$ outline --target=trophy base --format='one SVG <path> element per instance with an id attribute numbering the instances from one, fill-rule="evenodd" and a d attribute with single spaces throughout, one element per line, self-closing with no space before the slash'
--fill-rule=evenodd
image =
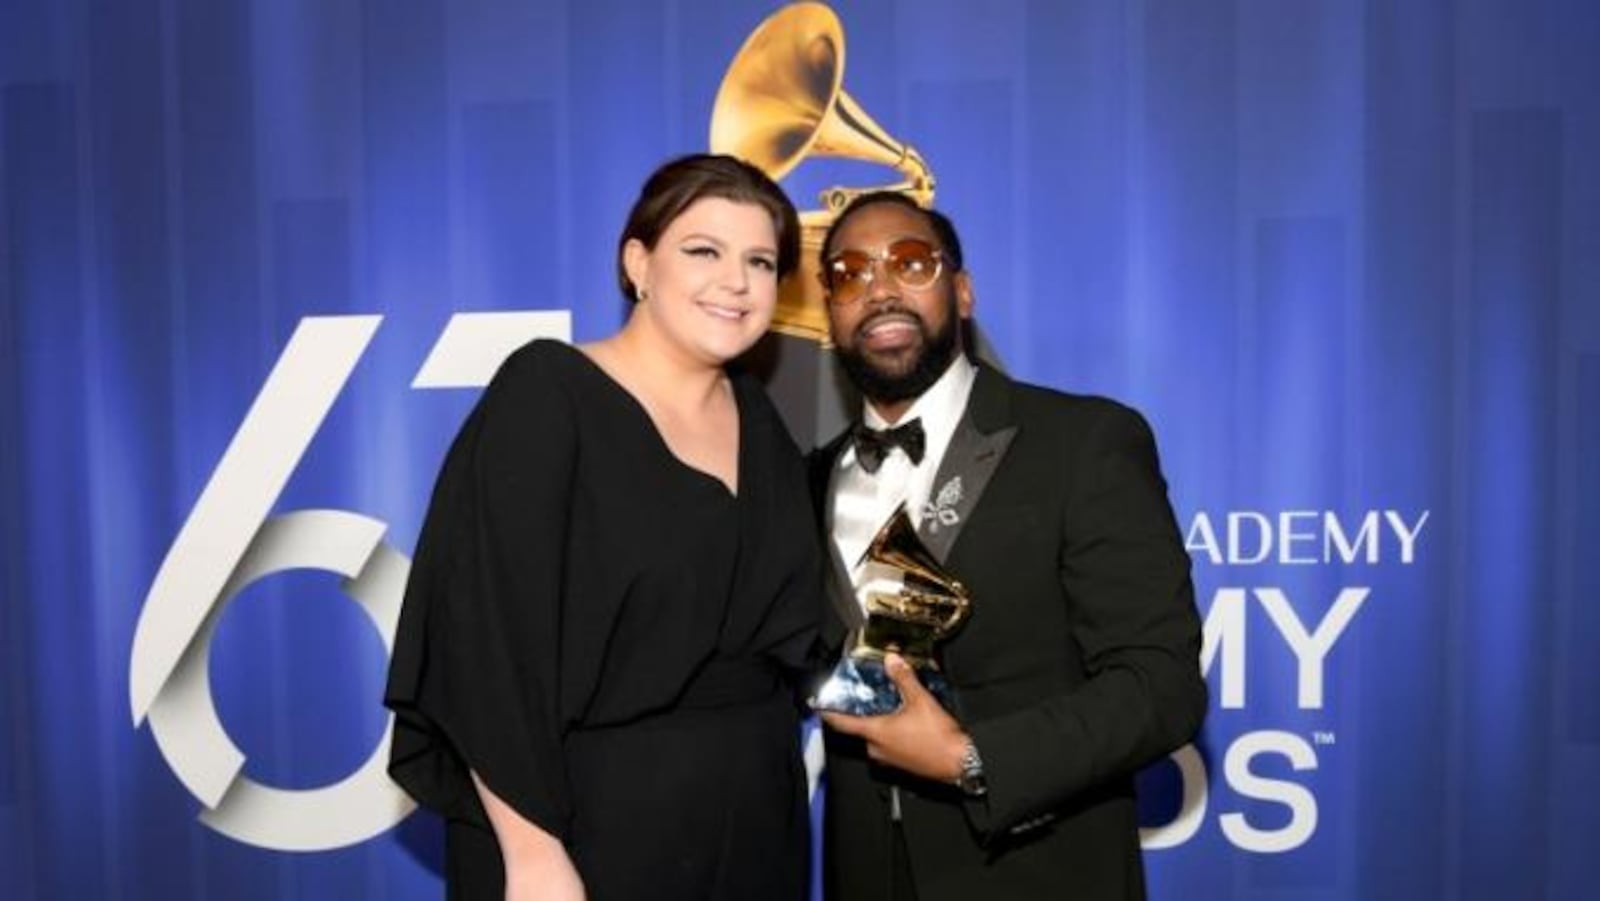
<path id="1" fill-rule="evenodd" d="M 858 716 L 875 716 L 893 713 L 901 707 L 901 695 L 886 671 L 884 659 L 878 656 L 856 656 L 846 655 L 810 699 L 810 707 L 820 712 L 835 712 Z M 930 663 L 910 661 L 922 685 L 948 710 L 954 710 L 952 689 L 943 673 Z"/>

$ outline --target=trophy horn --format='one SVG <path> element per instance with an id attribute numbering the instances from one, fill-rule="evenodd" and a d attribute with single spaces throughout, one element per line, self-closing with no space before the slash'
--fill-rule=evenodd
<path id="1" fill-rule="evenodd" d="M 888 603 L 939 623 L 942 631 L 951 631 L 967 617 L 970 606 L 970 596 L 962 583 L 946 570 L 918 536 L 903 502 L 875 535 L 860 561 L 879 563 L 899 570 L 904 576 L 900 599 Z"/>
<path id="2" fill-rule="evenodd" d="M 842 25 L 833 11 L 822 3 L 806 2 L 789 5 L 766 19 L 749 35 L 724 76 L 713 107 L 710 132 L 710 149 L 746 159 L 777 181 L 810 155 L 831 156 L 875 162 L 894 167 L 906 180 L 882 189 L 904 191 L 923 207 L 932 203 L 934 182 L 931 170 L 914 148 L 891 137 L 843 88 L 845 45 Z M 837 212 L 862 190 L 836 187 L 823 192 L 822 199 L 828 212 Z"/>

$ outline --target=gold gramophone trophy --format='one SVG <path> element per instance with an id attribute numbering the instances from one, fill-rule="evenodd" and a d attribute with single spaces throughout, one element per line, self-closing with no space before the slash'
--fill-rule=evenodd
<path id="1" fill-rule="evenodd" d="M 971 602 L 965 587 L 945 570 L 918 537 L 903 503 L 873 538 L 861 561 L 888 566 L 901 572 L 904 584 L 897 592 L 869 591 L 865 602 L 866 620 L 854 643 L 811 699 L 813 709 L 859 715 L 883 715 L 898 709 L 902 698 L 883 667 L 886 653 L 899 653 L 912 667 L 922 684 L 948 709 L 953 709 L 953 693 L 936 660 L 936 645 L 957 630 L 970 614 Z"/>
<path id="2" fill-rule="evenodd" d="M 861 189 L 834 187 L 821 193 L 822 209 L 802 211 L 802 263 L 798 278 L 790 279 L 782 288 L 772 328 L 781 333 L 825 344 L 829 335 L 817 260 L 824 236 L 835 215 L 857 194 L 880 190 L 902 191 L 924 207 L 932 204 L 935 180 L 925 160 L 911 147 L 894 139 L 843 90 L 845 47 L 842 25 L 833 11 L 819 2 L 792 3 L 767 18 L 751 33 L 728 68 L 715 99 L 710 128 L 710 150 L 743 158 L 779 181 L 808 156 L 832 156 L 885 164 L 897 170 L 905 179 L 898 183 Z"/>

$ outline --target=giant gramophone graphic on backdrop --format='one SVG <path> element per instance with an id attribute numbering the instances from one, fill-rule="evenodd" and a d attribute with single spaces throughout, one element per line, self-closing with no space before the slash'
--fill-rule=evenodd
<path id="1" fill-rule="evenodd" d="M 818 412 L 835 391 L 821 366 L 832 364 L 818 254 L 829 225 L 852 198 L 867 191 L 898 190 L 925 207 L 934 199 L 934 177 L 918 151 L 887 134 L 843 88 L 845 49 L 842 25 L 831 9 L 821 3 L 796 3 L 770 16 L 752 32 L 730 65 L 717 95 L 711 122 L 710 149 L 744 158 L 780 180 L 806 158 L 824 156 L 867 161 L 893 167 L 904 179 L 898 183 L 868 188 L 831 187 L 821 193 L 822 209 L 802 211 L 802 262 L 800 274 L 785 285 L 774 319 L 775 340 L 811 346 L 810 352 L 779 353 L 779 366 L 797 370 L 769 377 L 769 388 L 794 429 L 804 436 L 804 424 L 825 425 L 797 410 L 809 402 Z M 936 643 L 955 631 L 971 612 L 969 595 L 920 540 L 903 504 L 875 536 L 857 568 L 881 576 L 864 587 L 865 620 L 847 653 L 811 700 L 816 709 L 875 716 L 897 710 L 902 700 L 883 667 L 886 653 L 900 653 L 913 667 L 923 684 L 949 708 L 954 700 L 936 660 Z"/>

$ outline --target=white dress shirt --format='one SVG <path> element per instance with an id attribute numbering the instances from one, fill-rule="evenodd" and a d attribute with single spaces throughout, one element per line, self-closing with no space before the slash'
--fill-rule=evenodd
<path id="1" fill-rule="evenodd" d="M 858 602 L 863 602 L 868 590 L 897 591 L 901 584 L 898 570 L 880 565 L 860 565 L 860 560 L 874 535 L 903 501 L 916 525 L 934 489 L 933 482 L 955 430 L 966 409 L 978 369 L 960 353 L 941 377 L 912 404 L 898 423 L 887 423 L 868 401 L 863 403 L 863 423 L 872 429 L 882 429 L 921 418 L 925 436 L 925 452 L 921 464 L 914 464 L 902 448 L 893 446 L 876 473 L 868 473 L 858 461 L 852 444 L 838 458 L 832 474 L 828 523 L 833 540 L 854 582 Z"/>

